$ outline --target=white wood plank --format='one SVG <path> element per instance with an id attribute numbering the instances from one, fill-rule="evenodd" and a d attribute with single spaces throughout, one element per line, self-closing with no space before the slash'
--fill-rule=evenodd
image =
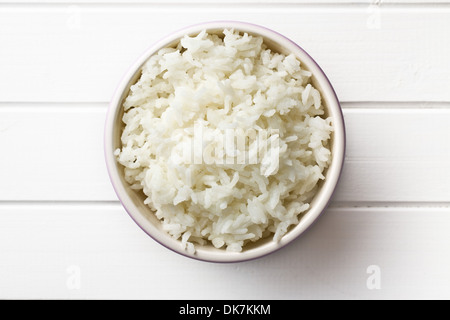
<path id="1" fill-rule="evenodd" d="M 106 109 L 105 105 L 98 107 L 94 105 L 79 107 L 72 107 L 68 105 L 61 107 L 29 107 L 17 106 L 0 108 L 0 139 L 2 147 L 2 152 L 0 174 L 1 178 L 0 187 L 0 200 L 73 200 L 116 199 L 108 178 L 103 155 L 103 124 L 106 114 Z"/>
<path id="2" fill-rule="evenodd" d="M 345 109 L 345 116 L 348 146 L 346 154 L 346 161 L 341 181 L 335 196 L 336 201 L 376 201 L 403 202 L 401 201 L 440 201 L 445 202 L 450 200 L 450 172 L 448 164 L 450 160 L 450 109 L 396 109 L 392 108 L 374 109 Z"/>
<path id="3" fill-rule="evenodd" d="M 162 6 L 154 5 L 59 5 L 31 6 L 10 4 L 0 7 L 0 38 L 2 45 L 0 52 L 0 87 L 0 101 L 24 101 L 103 102 L 109 100 L 121 76 L 136 58 L 154 41 L 173 31 L 190 24 L 213 20 L 241 20 L 264 25 L 284 34 L 304 47 L 320 64 L 331 80 L 341 100 L 346 101 L 450 101 L 450 63 L 448 57 L 450 53 L 450 8 L 429 6 L 372 6 L 311 6 L 217 5 L 212 6 L 166 5 Z"/>
<path id="4" fill-rule="evenodd" d="M 417 109 L 404 107 L 396 108 L 397 104 L 385 104 L 380 107 L 369 104 L 352 104 L 349 108 L 344 103 L 344 112 L 347 130 L 347 152 L 343 174 L 334 198 L 334 203 L 395 202 L 433 202 L 448 203 L 450 192 L 450 130 L 450 108 Z M 0 201 L 37 201 L 41 200 L 74 201 L 117 200 L 106 172 L 103 153 L 103 127 L 107 106 L 103 104 L 29 105 L 16 104 L 0 107 L 0 143 L 2 150 L 0 161 Z"/>
<path id="5" fill-rule="evenodd" d="M 449 249 L 450 208 L 330 208 L 305 234 L 288 246 L 273 254 L 253 261 L 235 264 L 219 264 L 205 263 L 183 257 L 159 245 L 138 228 L 118 204 L 114 205 L 0 205 L 0 298 L 39 299 L 335 299 L 448 299 L 450 295 L 450 263 Z M 379 268 L 380 289 L 369 289 L 367 283 L 372 274 L 373 265 Z"/>

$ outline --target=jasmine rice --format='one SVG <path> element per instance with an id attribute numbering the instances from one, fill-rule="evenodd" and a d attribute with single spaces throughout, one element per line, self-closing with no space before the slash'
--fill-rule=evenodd
<path id="1" fill-rule="evenodd" d="M 123 104 L 124 111 L 123 120 L 125 125 L 121 137 L 122 146 L 114 152 L 118 162 L 123 165 L 126 180 L 132 188 L 144 193 L 146 197 L 145 203 L 154 211 L 165 231 L 181 242 L 188 252 L 195 253 L 195 244 L 211 244 L 215 247 L 237 252 L 242 251 L 246 244 L 269 236 L 276 242 L 294 225 L 298 223 L 307 210 L 331 161 L 330 140 L 333 129 L 331 118 L 326 116 L 320 93 L 311 83 L 311 73 L 302 68 L 300 61 L 292 54 L 286 55 L 274 52 L 267 48 L 262 38 L 233 30 L 224 30 L 219 34 L 209 34 L 204 31 L 193 37 L 186 36 L 172 47 L 161 49 L 144 64 L 140 78 L 132 87 Z"/>

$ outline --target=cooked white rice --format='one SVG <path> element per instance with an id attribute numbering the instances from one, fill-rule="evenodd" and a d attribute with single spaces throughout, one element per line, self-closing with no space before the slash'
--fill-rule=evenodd
<path id="1" fill-rule="evenodd" d="M 331 160 L 330 137 L 333 130 L 331 117 L 326 117 L 320 94 L 311 84 L 311 73 L 301 68 L 300 62 L 293 54 L 285 55 L 273 52 L 266 47 L 262 38 L 231 30 L 224 30 L 222 35 L 209 34 L 204 31 L 194 37 L 185 36 L 175 47 L 161 49 L 143 65 L 141 78 L 132 87 L 123 105 L 125 126 L 121 137 L 122 147 L 114 151 L 119 163 L 123 165 L 126 179 L 133 189 L 140 190 L 147 196 L 145 201 L 161 221 L 164 230 L 182 242 L 188 252 L 195 253 L 195 243 L 204 244 L 210 243 L 215 247 L 237 252 L 241 251 L 246 243 L 270 236 L 277 242 L 287 231 L 289 227 L 297 224 L 306 211 Z"/>

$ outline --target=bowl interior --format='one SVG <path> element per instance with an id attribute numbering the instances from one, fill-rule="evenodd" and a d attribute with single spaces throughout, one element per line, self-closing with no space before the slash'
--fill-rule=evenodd
<path id="1" fill-rule="evenodd" d="M 215 262 L 232 262 L 248 260 L 268 254 L 286 245 L 305 231 L 325 209 L 332 195 L 342 170 L 345 148 L 345 134 L 344 123 L 338 99 L 330 83 L 321 69 L 309 55 L 293 42 L 277 33 L 263 27 L 242 23 L 212 23 L 191 27 L 174 34 L 150 48 L 132 68 L 119 87 L 111 103 L 107 118 L 107 123 L 105 129 L 105 155 L 107 162 L 109 174 L 116 192 L 123 205 L 135 222 L 151 237 L 168 248 L 180 254 L 196 259 Z M 223 249 L 217 249 L 211 245 L 196 245 L 196 253 L 192 256 L 182 246 L 181 241 L 174 239 L 162 229 L 162 225 L 148 206 L 144 204 L 145 196 L 142 191 L 137 191 L 130 188 L 124 178 L 123 167 L 116 162 L 113 152 L 121 146 L 121 136 L 124 126 L 122 119 L 124 113 L 122 105 L 129 92 L 130 86 L 137 82 L 141 74 L 141 67 L 149 57 L 163 47 L 174 46 L 184 34 L 194 35 L 205 29 L 210 33 L 221 34 L 224 28 L 231 28 L 254 35 L 262 36 L 265 43 L 272 51 L 285 54 L 294 53 L 301 62 L 302 68 L 312 72 L 312 83 L 321 93 L 326 115 L 333 118 L 334 131 L 331 137 L 331 146 L 332 160 L 330 165 L 324 173 L 326 179 L 319 182 L 319 188 L 316 195 L 310 204 L 310 209 L 304 214 L 299 224 L 292 226 L 279 242 L 274 242 L 270 236 L 245 245 L 241 253 L 233 253 L 227 252 Z"/>

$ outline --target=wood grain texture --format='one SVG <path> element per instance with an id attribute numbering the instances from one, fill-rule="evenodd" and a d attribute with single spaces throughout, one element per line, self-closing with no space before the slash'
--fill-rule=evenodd
<path id="1" fill-rule="evenodd" d="M 117 200 L 107 174 L 103 152 L 103 127 L 107 108 L 106 104 L 68 104 L 38 105 L 17 104 L 0 108 L 0 143 L 6 155 L 0 158 L 0 175 L 2 179 L 0 186 L 0 201 L 34 201 L 39 200 L 76 201 Z M 334 198 L 335 202 L 353 203 L 376 202 L 448 202 L 450 191 L 450 145 L 450 108 L 417 109 L 404 107 L 396 108 L 396 104 L 385 104 L 381 107 L 361 104 L 348 107 L 343 104 L 347 135 L 346 161 L 342 177 Z"/>
<path id="2" fill-rule="evenodd" d="M 44 6 L 9 5 L 0 7 L 0 38 L 3 48 L 0 52 L 0 87 L 0 101 L 18 102 L 104 102 L 109 100 L 121 77 L 134 60 L 152 43 L 169 33 L 190 24 L 213 20 L 241 20 L 264 25 L 285 35 L 298 43 L 312 55 L 326 72 L 342 101 L 450 101 L 450 62 L 449 29 L 450 8 L 429 6 L 423 7 L 394 7 L 376 6 L 369 10 L 366 6 L 292 7 L 275 6 L 268 8 L 263 5 L 240 6 L 238 11 L 233 5 L 211 6 L 86 5 L 80 4 L 75 6 L 48 5 Z"/>
<path id="3" fill-rule="evenodd" d="M 117 299 L 260 299 L 448 299 L 450 295 L 449 253 L 450 208 L 357 208 L 353 209 L 331 208 L 301 237 L 283 249 L 262 259 L 236 264 L 217 264 L 200 262 L 183 257 L 160 246 L 137 227 L 119 205 L 50 205 L 33 206 L 21 205 L 0 205 L 0 251 L 2 255 L 0 266 L 0 298 Z M 371 290 L 366 286 L 371 273 L 371 265 L 379 268 L 380 289 Z M 78 278 L 74 286 L 73 277 Z"/>

